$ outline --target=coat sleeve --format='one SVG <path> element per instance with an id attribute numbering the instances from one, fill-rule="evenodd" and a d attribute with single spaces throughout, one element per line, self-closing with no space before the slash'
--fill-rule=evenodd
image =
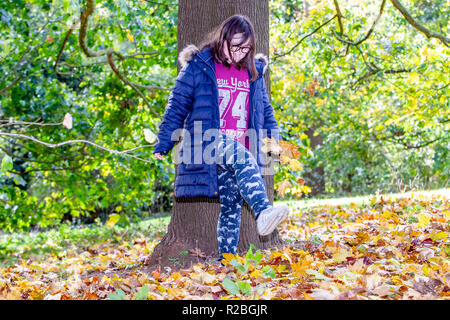
<path id="1" fill-rule="evenodd" d="M 278 142 L 280 138 L 280 133 L 279 128 L 277 124 L 277 122 L 274 116 L 273 109 L 272 105 L 270 104 L 264 79 L 262 79 L 262 92 L 264 111 L 264 122 L 263 129 L 267 129 L 267 135 L 269 138 L 273 138 Z"/>
<path id="2" fill-rule="evenodd" d="M 181 128 L 187 115 L 191 112 L 194 98 L 194 82 L 193 65 L 189 63 L 182 69 L 181 69 L 176 79 L 175 83 L 168 100 L 168 103 L 165 110 L 161 124 L 159 126 L 159 131 L 157 137 L 159 142 L 154 148 L 153 153 L 158 153 L 165 155 L 172 149 L 176 141 L 176 137 L 172 140 L 172 135 L 174 131 Z"/>

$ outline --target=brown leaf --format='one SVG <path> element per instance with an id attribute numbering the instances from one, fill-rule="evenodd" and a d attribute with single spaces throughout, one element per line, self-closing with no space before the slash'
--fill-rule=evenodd
<path id="1" fill-rule="evenodd" d="M 194 256 L 202 258 L 206 258 L 206 254 L 200 249 L 198 248 L 194 248 L 196 249 L 190 249 L 188 250 L 192 256 Z"/>
<path id="2" fill-rule="evenodd" d="M 428 280 L 421 280 L 417 282 L 415 282 L 413 287 L 414 289 L 422 294 L 433 293 L 431 294 L 436 294 L 436 288 L 444 284 L 440 281 L 441 280 L 430 278 L 426 279 Z"/>

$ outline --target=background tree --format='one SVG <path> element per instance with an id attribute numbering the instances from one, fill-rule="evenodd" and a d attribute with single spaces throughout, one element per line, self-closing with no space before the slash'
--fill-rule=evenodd
<path id="1" fill-rule="evenodd" d="M 173 169 L 150 160 L 146 162 L 138 159 L 148 159 L 149 148 L 140 148 L 132 152 L 137 158 L 112 153 L 85 143 L 65 144 L 55 148 L 12 134 L 27 135 L 45 143 L 56 144 L 72 140 L 87 140 L 112 150 L 128 150 L 148 144 L 144 138 L 143 129 L 155 130 L 156 115 L 163 112 L 169 88 L 176 72 L 172 66 L 176 55 L 176 7 L 168 3 L 152 3 L 144 1 L 32 1 L 6 1 L 2 3 L 1 12 L 0 70 L 5 76 L 0 79 L 0 144 L 2 161 L 13 164 L 0 178 L 0 227 L 4 230 L 27 230 L 32 227 L 43 228 L 65 221 L 74 223 L 104 221 L 112 214 L 120 214 L 122 223 L 142 218 L 146 214 L 152 214 L 168 210 Z M 66 113 L 73 116 L 73 126 L 69 129 L 61 125 Z M 168 181 L 169 185 L 164 184 L 159 181 Z"/>
<path id="2" fill-rule="evenodd" d="M 283 138 L 314 149 L 313 153 L 305 152 L 301 159 L 305 178 L 323 165 L 325 182 L 324 194 L 342 195 L 375 193 L 378 189 L 384 192 L 399 192 L 413 188 L 426 189 L 448 185 L 449 167 L 441 161 L 449 154 L 449 103 L 447 97 L 449 93 L 448 68 L 448 21 L 444 17 L 449 10 L 444 1 L 376 1 L 358 2 L 341 0 L 325 1 L 287 1 L 271 2 L 271 49 L 273 80 L 272 94 L 273 102 L 285 124 L 282 128 Z M 322 137 L 324 143 L 318 148 L 312 148 L 313 137 Z M 287 179 L 283 172 L 276 172 L 275 181 Z M 288 180 L 295 186 L 295 176 Z M 292 194 L 293 186 L 284 193 Z M 312 135 L 311 128 L 317 128 Z M 311 139 L 302 139 L 306 135 Z"/>

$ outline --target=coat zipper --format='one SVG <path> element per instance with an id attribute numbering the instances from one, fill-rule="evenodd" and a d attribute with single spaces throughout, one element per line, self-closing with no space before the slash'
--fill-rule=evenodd
<path id="1" fill-rule="evenodd" d="M 252 108 L 251 107 L 252 113 L 251 119 L 252 123 L 252 128 L 255 129 L 254 124 L 254 115 L 255 111 L 253 106 L 254 102 L 253 101 L 253 97 L 255 90 L 255 88 L 252 93 L 251 91 L 250 98 L 250 104 Z M 255 85 L 257 84 L 253 83 L 253 87 L 255 87 Z"/>

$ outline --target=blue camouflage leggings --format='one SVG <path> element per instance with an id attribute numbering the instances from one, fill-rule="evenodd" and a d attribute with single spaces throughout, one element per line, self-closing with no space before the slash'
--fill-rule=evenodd
<path id="1" fill-rule="evenodd" d="M 217 166 L 220 207 L 220 213 L 217 228 L 217 237 L 218 241 L 219 257 L 222 257 L 222 253 L 231 253 L 236 254 L 239 238 L 241 219 L 241 209 L 244 198 L 254 213 L 256 218 L 263 210 L 272 206 L 267 196 L 265 182 L 260 172 L 259 167 L 253 155 L 240 143 L 222 134 L 219 137 L 216 156 Z"/>

